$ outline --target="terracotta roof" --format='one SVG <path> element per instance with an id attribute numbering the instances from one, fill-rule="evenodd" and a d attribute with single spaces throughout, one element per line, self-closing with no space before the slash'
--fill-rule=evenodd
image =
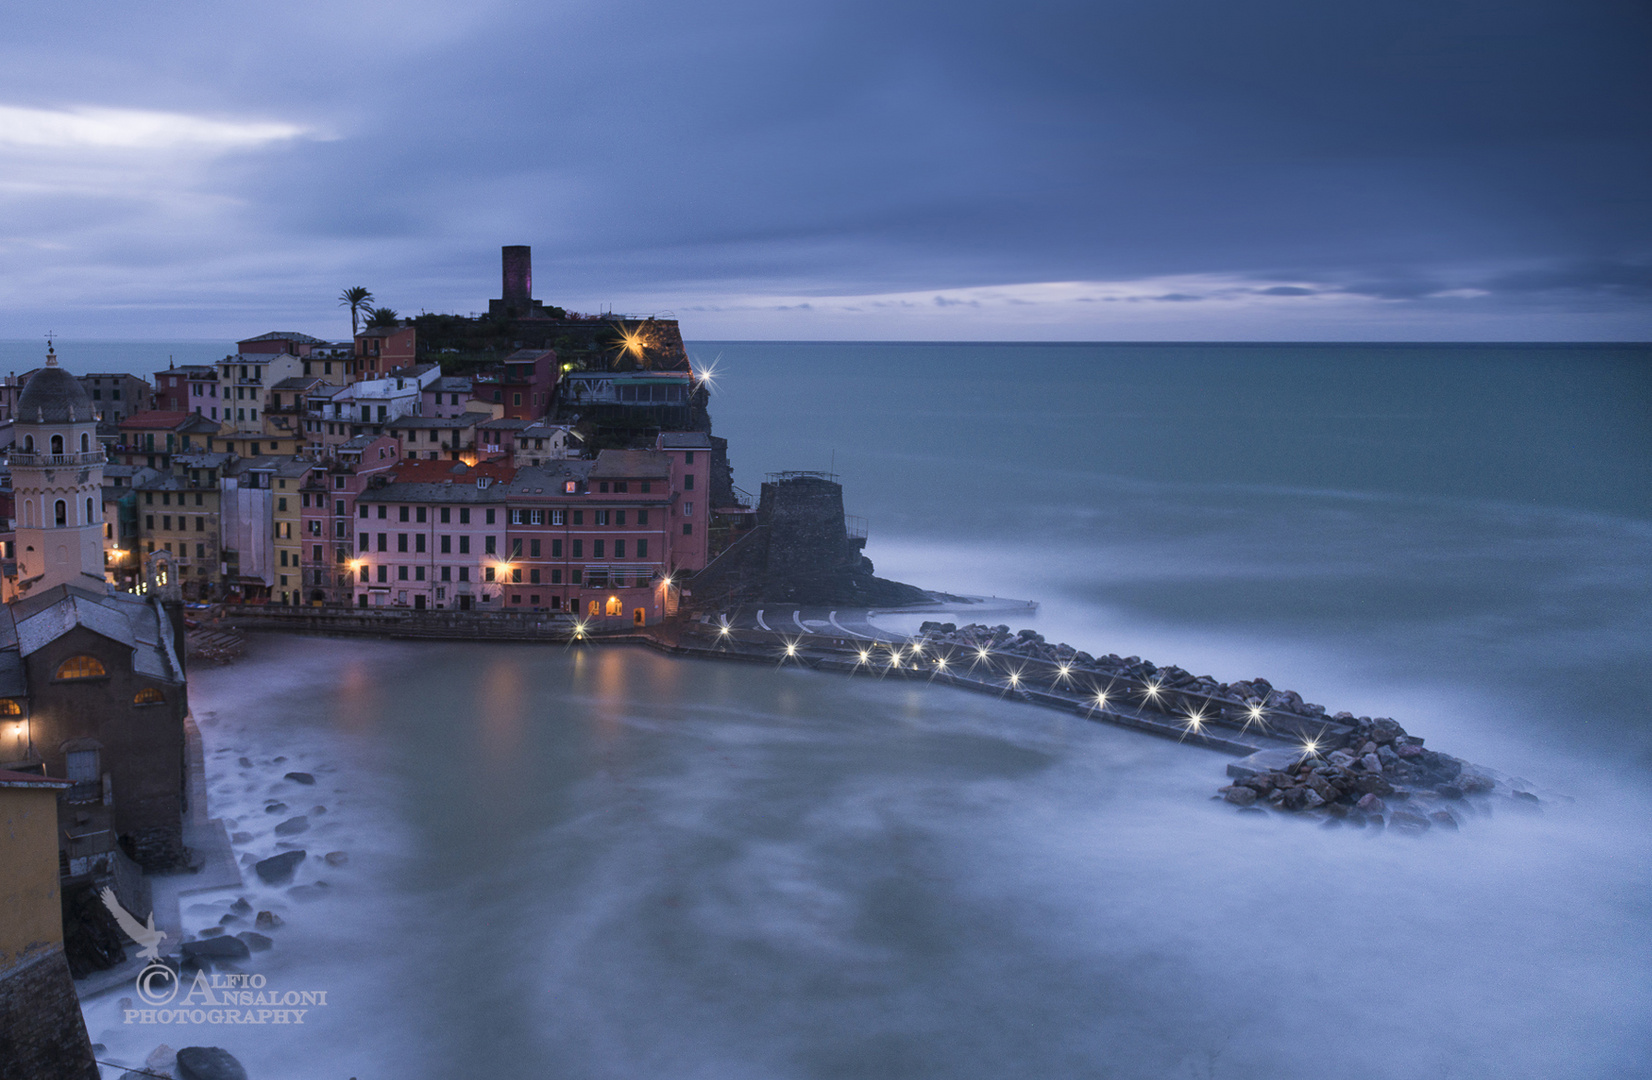
<path id="1" fill-rule="evenodd" d="M 0 787 L 32 787 L 55 788 L 72 786 L 69 780 L 41 776 L 37 774 L 25 773 L 8 770 L 0 770 Z"/>

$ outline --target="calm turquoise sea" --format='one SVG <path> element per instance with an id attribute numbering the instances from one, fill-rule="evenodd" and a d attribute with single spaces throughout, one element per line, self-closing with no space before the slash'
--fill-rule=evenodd
<path id="1" fill-rule="evenodd" d="M 1031 626 L 1089 651 L 1138 655 L 1226 679 L 1263 675 L 1333 709 L 1393 717 L 1434 746 L 1563 794 L 1531 817 L 1504 811 L 1413 840 L 1243 817 L 1208 796 L 1222 780 L 1223 756 L 986 697 L 910 684 L 674 660 L 648 653 L 263 637 L 240 665 L 195 673 L 190 693 L 208 743 L 213 804 L 253 856 L 276 851 L 275 821 L 309 809 L 311 851 L 348 850 L 349 864 L 308 866 L 300 894 L 249 885 L 257 906 L 281 905 L 289 924 L 260 965 L 275 986 L 333 991 L 305 1031 L 167 1031 L 164 1042 L 229 1046 L 256 1075 L 907 1078 L 915 1077 L 1596 1078 L 1652 1075 L 1652 554 L 1652 348 L 1623 346 L 1068 345 L 694 342 L 691 353 L 716 369 L 715 432 L 730 439 L 736 484 L 755 493 L 768 470 L 836 470 L 880 572 L 928 587 L 1038 599 Z M 136 1062 L 163 1036 L 132 1032 L 106 1003 L 87 1009 L 91 1034 Z M 119 345 L 99 354 L 64 343 L 66 364 L 118 368 Z M 300 805 L 280 776 L 297 765 L 319 777 Z M 228 896 L 188 916 L 197 930 L 227 913 Z"/>

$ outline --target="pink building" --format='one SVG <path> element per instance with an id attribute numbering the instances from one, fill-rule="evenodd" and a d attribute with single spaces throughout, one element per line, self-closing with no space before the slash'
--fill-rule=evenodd
<path id="1" fill-rule="evenodd" d="M 388 436 L 362 436 L 334 448 L 333 455 L 319 462 L 307 477 L 300 493 L 302 552 L 301 600 L 310 603 L 350 604 L 354 596 L 356 543 L 355 537 L 356 501 L 375 475 L 383 474 L 400 464 L 395 440 Z"/>
<path id="2" fill-rule="evenodd" d="M 416 362 L 416 331 L 413 326 L 401 327 L 368 327 L 355 336 L 356 369 L 360 377 L 368 379 L 381 377 L 399 368 L 410 367 Z"/>
<path id="3" fill-rule="evenodd" d="M 385 482 L 374 477 L 356 501 L 355 601 L 358 607 L 493 609 L 500 607 L 506 536 L 505 486 L 516 470 L 505 463 L 483 463 L 472 467 L 456 461 L 403 462 Z"/>

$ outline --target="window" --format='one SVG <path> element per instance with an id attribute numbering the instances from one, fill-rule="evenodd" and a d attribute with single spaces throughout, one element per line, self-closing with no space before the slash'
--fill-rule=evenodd
<path id="1" fill-rule="evenodd" d="M 64 453 L 64 442 L 62 434 L 53 434 L 50 439 L 51 453 L 55 455 L 60 455 Z"/>
<path id="2" fill-rule="evenodd" d="M 421 506 L 416 509 L 416 523 L 427 523 L 427 508 L 422 506 Z"/>
<path id="3" fill-rule="evenodd" d="M 440 580 L 447 582 L 452 580 L 452 568 L 445 565 L 440 568 Z"/>
<path id="4" fill-rule="evenodd" d="M 67 526 L 67 521 L 66 502 L 63 500 L 56 500 L 54 510 L 55 518 L 55 524 L 60 527 Z"/>
<path id="5" fill-rule="evenodd" d="M 609 493 L 609 484 L 606 480 L 599 483 L 599 493 Z"/>
<path id="6" fill-rule="evenodd" d="M 572 513 L 572 520 L 571 524 L 576 525 L 584 525 L 584 512 L 581 510 L 574 510 Z"/>
<path id="7" fill-rule="evenodd" d="M 359 505 L 359 516 L 363 519 L 367 519 L 369 516 L 369 506 L 365 504 Z"/>
<path id="8" fill-rule="evenodd" d="M 610 511 L 606 510 L 596 510 L 593 515 L 593 524 L 601 526 L 605 526 L 610 524 Z"/>
<path id="9" fill-rule="evenodd" d="M 537 539 L 531 539 L 529 547 L 530 553 L 530 557 L 537 558 L 541 557 L 541 540 Z"/>
<path id="10" fill-rule="evenodd" d="M 609 616 L 617 616 L 623 614 L 623 606 L 621 600 L 616 596 L 608 598 L 605 607 L 605 614 Z"/>
<path id="11" fill-rule="evenodd" d="M 522 579 L 522 572 L 520 568 L 512 568 L 511 573 L 511 579 L 512 583 L 521 583 Z"/>
<path id="12" fill-rule="evenodd" d="M 571 557 L 576 559 L 583 558 L 583 539 L 576 538 L 571 541 Z"/>
<path id="13" fill-rule="evenodd" d="M 423 565 L 415 566 L 415 580 L 420 581 L 426 581 L 426 569 Z"/>
<path id="14" fill-rule="evenodd" d="M 645 538 L 639 538 L 636 542 L 636 552 L 635 557 L 638 559 L 646 559 L 648 556 L 648 540 Z"/>
<path id="15" fill-rule="evenodd" d="M 577 482 L 573 480 L 564 481 L 564 490 L 565 494 L 577 494 Z"/>
<path id="16" fill-rule="evenodd" d="M 484 537 L 484 553 L 489 555 L 496 554 L 496 538 L 491 535 Z"/>
<path id="17" fill-rule="evenodd" d="M 539 569 L 535 568 L 530 570 L 529 581 L 533 584 L 540 584 L 541 580 L 540 576 L 541 572 Z"/>
<path id="18" fill-rule="evenodd" d="M 470 508 L 466 507 L 462 507 L 459 511 L 459 524 L 471 524 L 471 517 Z"/>
<path id="19" fill-rule="evenodd" d="M 691 450 L 685 452 L 684 463 L 690 465 L 694 464 L 695 460 L 695 452 Z"/>
<path id="20" fill-rule="evenodd" d="M 133 705 L 146 705 L 163 704 L 165 700 L 161 691 L 153 687 L 144 687 L 133 698 Z"/>
<path id="21" fill-rule="evenodd" d="M 550 524 L 557 526 L 561 526 L 565 524 L 565 512 L 560 509 L 555 509 L 551 511 Z"/>
<path id="22" fill-rule="evenodd" d="M 370 534 L 362 533 L 358 535 L 359 543 L 359 550 L 365 552 L 369 550 L 370 542 Z"/>
<path id="23" fill-rule="evenodd" d="M 458 580 L 462 583 L 467 583 L 470 581 L 469 572 L 469 567 L 465 566 L 458 567 Z"/>
<path id="24" fill-rule="evenodd" d="M 561 558 L 563 553 L 563 541 L 559 539 L 553 539 L 551 542 L 551 558 Z"/>
<path id="25" fill-rule="evenodd" d="M 14 699 L 8 698 L 0 699 L 0 716 L 22 716 L 22 710 L 19 702 Z"/>
<path id="26" fill-rule="evenodd" d="M 342 475 L 338 475 L 334 477 L 334 488 L 338 490 L 344 489 L 346 485 L 346 478 Z"/>
<path id="27" fill-rule="evenodd" d="M 682 534 L 686 536 L 692 535 L 693 530 L 693 526 L 691 522 L 684 522 L 682 529 Z"/>
<path id="28" fill-rule="evenodd" d="M 599 538 L 592 541 L 593 557 L 599 559 L 605 558 L 605 540 Z"/>
<path id="29" fill-rule="evenodd" d="M 404 522 L 408 522 L 410 519 L 410 508 L 405 505 L 398 507 L 399 521 Z"/>
<path id="30" fill-rule="evenodd" d="M 484 582 L 491 582 L 495 580 L 495 568 L 491 567 L 484 568 Z"/>
<path id="31" fill-rule="evenodd" d="M 690 501 L 686 501 L 682 503 L 682 513 L 684 517 L 689 517 L 693 516 L 693 510 L 694 504 Z"/>
<path id="32" fill-rule="evenodd" d="M 439 522 L 443 524 L 447 524 L 451 523 L 451 508 L 443 506 L 439 510 Z"/>
<path id="33" fill-rule="evenodd" d="M 379 565 L 377 568 L 377 580 L 381 583 L 388 583 L 388 565 Z"/>
<path id="34" fill-rule="evenodd" d="M 617 493 L 628 493 L 628 482 L 624 481 L 616 481 L 614 485 L 614 491 Z"/>
<path id="35" fill-rule="evenodd" d="M 57 670 L 55 678 L 59 680 L 72 680 L 98 678 L 106 676 L 107 672 L 101 661 L 89 655 L 79 655 L 68 659 Z"/>
<path id="36" fill-rule="evenodd" d="M 468 535 L 459 535 L 459 554 L 470 554 L 470 543 L 471 537 Z"/>
<path id="37" fill-rule="evenodd" d="M 377 551 L 385 552 L 389 550 L 388 545 L 388 533 L 377 533 L 378 542 L 377 547 Z"/>
<path id="38" fill-rule="evenodd" d="M 615 538 L 613 545 L 613 556 L 616 560 L 625 558 L 625 543 L 624 539 Z"/>
<path id="39" fill-rule="evenodd" d="M 368 583 L 370 580 L 370 567 L 364 565 L 360 569 L 360 579 L 362 583 Z"/>
<path id="40" fill-rule="evenodd" d="M 439 536 L 439 552 L 443 554 L 451 554 L 451 536 L 444 534 Z"/>
<path id="41" fill-rule="evenodd" d="M 692 472 L 684 475 L 684 491 L 690 491 L 694 490 L 695 482 L 695 476 Z"/>
<path id="42" fill-rule="evenodd" d="M 426 537 L 424 533 L 415 534 L 415 553 L 424 553 L 426 550 Z"/>
<path id="43" fill-rule="evenodd" d="M 539 525 L 543 524 L 543 510 L 535 509 L 530 511 L 529 523 L 533 525 Z"/>
<path id="44" fill-rule="evenodd" d="M 491 508 L 485 510 L 485 524 L 492 525 L 496 523 L 495 510 Z"/>
<path id="45" fill-rule="evenodd" d="M 398 580 L 405 581 L 409 579 L 408 568 L 406 565 L 401 565 L 397 567 L 397 576 Z"/>

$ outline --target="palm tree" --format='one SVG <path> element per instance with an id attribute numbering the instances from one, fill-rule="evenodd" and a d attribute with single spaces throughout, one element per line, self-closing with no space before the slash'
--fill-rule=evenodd
<path id="1" fill-rule="evenodd" d="M 387 307 L 368 307 L 366 313 L 368 318 L 367 325 L 371 327 L 393 327 L 397 325 L 400 317 L 396 311 Z"/>
<path id="2" fill-rule="evenodd" d="M 372 301 L 375 295 L 365 287 L 357 286 L 345 289 L 340 295 L 340 306 L 347 306 L 351 309 L 352 323 L 352 336 L 359 332 L 359 312 L 362 306 Z"/>

